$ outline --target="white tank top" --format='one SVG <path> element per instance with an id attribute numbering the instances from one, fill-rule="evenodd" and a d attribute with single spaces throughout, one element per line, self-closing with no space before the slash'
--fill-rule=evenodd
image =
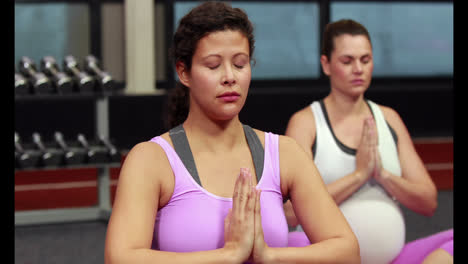
<path id="1" fill-rule="evenodd" d="M 361 259 L 362 264 L 388 264 L 399 254 L 405 243 L 405 224 L 402 212 L 397 203 L 375 180 L 371 179 L 339 206 L 358 239 L 360 247 Z M 331 128 L 326 111 L 320 102 L 316 101 L 311 104 L 311 108 L 315 117 L 316 133 L 314 161 L 325 183 L 331 183 L 355 170 L 355 151 L 343 145 L 335 136 Z M 368 100 L 369 105 L 375 120 L 378 133 L 378 147 L 383 167 L 392 174 L 402 177 L 397 148 L 389 127 L 378 105 Z"/>

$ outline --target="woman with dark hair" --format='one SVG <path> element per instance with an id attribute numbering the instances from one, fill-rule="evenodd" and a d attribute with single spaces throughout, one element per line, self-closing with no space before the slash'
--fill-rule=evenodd
<path id="1" fill-rule="evenodd" d="M 168 132 L 133 147 L 127 156 L 121 170 L 112 213 L 108 227 L 105 250 L 105 263 L 356 263 L 360 261 L 357 240 L 343 216 L 326 189 L 313 163 L 293 139 L 252 128 L 240 122 L 239 115 L 247 97 L 251 78 L 251 64 L 254 48 L 253 27 L 244 11 L 219 2 L 209 2 L 199 5 L 182 18 L 174 36 L 172 52 L 180 84 L 173 98 L 176 104 L 170 120 L 171 128 Z M 290 197 L 300 222 L 313 244 L 294 248 L 288 247 L 288 228 L 283 209 L 284 197 Z"/>
<path id="2" fill-rule="evenodd" d="M 286 135 L 296 139 L 316 165 L 330 193 L 348 221 L 358 239 L 362 263 L 376 264 L 383 263 L 421 263 L 426 255 L 443 244 L 445 249 L 450 248 L 450 244 L 444 244 L 454 237 L 452 229 L 405 246 L 405 222 L 400 208 L 401 204 L 422 215 L 431 216 L 437 208 L 437 190 L 415 149 L 405 125 L 396 111 L 388 107 L 377 104 L 365 98 L 364 94 L 370 86 L 373 68 L 372 44 L 367 29 L 355 20 L 343 19 L 327 25 L 324 32 L 321 61 L 323 72 L 329 77 L 331 90 L 327 96 L 296 112 L 289 120 Z M 307 235 L 300 232 L 291 232 L 289 245 L 303 246 L 310 243 Z M 295 227 L 297 223 L 292 204 L 287 203 L 285 209 L 289 225 Z M 448 250 L 446 256 L 451 257 Z"/>

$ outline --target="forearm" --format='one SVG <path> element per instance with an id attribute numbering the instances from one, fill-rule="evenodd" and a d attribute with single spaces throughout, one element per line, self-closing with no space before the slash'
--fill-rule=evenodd
<path id="1" fill-rule="evenodd" d="M 307 263 L 344 263 L 349 264 L 356 263 L 360 263 L 360 256 L 358 242 L 353 238 L 349 237 L 340 237 L 338 238 L 333 238 L 309 245 L 310 246 L 303 247 L 269 248 L 270 252 L 270 258 L 268 263 L 283 264 L 292 263 L 296 264 Z"/>
<path id="2" fill-rule="evenodd" d="M 292 227 L 296 227 L 299 224 L 294 212 L 291 201 L 289 200 L 285 203 L 284 203 L 283 207 L 285 215 L 288 225 Z"/>
<path id="3" fill-rule="evenodd" d="M 178 252 L 170 252 L 148 249 L 135 249 L 121 250 L 114 254 L 106 254 L 105 261 L 106 264 L 122 264 L 145 263 L 175 263 L 173 264 L 182 263 L 180 264 L 191 263 L 196 264 L 198 263 L 203 264 L 214 263 L 212 264 L 227 263 L 238 264 L 243 262 L 237 259 L 233 252 L 221 248 L 215 250 L 180 253 Z"/>
<path id="4" fill-rule="evenodd" d="M 385 170 L 382 170 L 381 176 L 376 179 L 390 195 L 394 197 L 403 205 L 416 212 L 428 216 L 432 216 L 437 207 L 437 191 L 434 186 L 427 184 L 413 183 L 402 177 L 397 176 Z"/>
<path id="5" fill-rule="evenodd" d="M 340 204 L 344 201 L 363 185 L 366 181 L 364 177 L 361 173 L 355 171 L 333 182 L 326 185 L 327 190 L 332 197 L 336 204 Z M 284 206 L 285 214 L 287 219 L 288 225 L 294 227 L 299 224 L 297 219 L 294 213 L 293 208 L 289 200 Z"/>
<path id="6" fill-rule="evenodd" d="M 365 182 L 365 177 L 360 173 L 355 171 L 331 183 L 327 184 L 327 189 L 330 194 L 338 205 L 340 204 L 348 198 L 360 188 Z"/>

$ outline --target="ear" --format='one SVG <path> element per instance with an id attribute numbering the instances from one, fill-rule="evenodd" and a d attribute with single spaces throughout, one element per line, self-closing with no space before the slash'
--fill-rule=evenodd
<path id="1" fill-rule="evenodd" d="M 327 56 L 323 55 L 322 54 L 320 60 L 322 67 L 322 69 L 325 75 L 330 76 L 330 66 Z"/>
<path id="2" fill-rule="evenodd" d="M 179 79 L 182 84 L 188 87 L 190 87 L 189 83 L 189 74 L 188 70 L 183 62 L 179 61 L 176 64 L 176 71 Z"/>

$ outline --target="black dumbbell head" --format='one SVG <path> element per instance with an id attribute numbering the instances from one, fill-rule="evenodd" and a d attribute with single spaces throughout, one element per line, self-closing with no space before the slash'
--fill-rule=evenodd
<path id="1" fill-rule="evenodd" d="M 74 80 L 78 91 L 82 93 L 90 93 L 95 91 L 95 82 L 94 78 L 93 78 L 84 71 L 81 71 L 79 67 L 78 63 L 74 56 L 70 55 L 68 55 L 64 57 L 63 63 L 63 67 L 64 71 L 73 76 L 74 76 Z"/>
<path id="2" fill-rule="evenodd" d="M 94 56 L 93 55 L 90 55 L 86 56 L 83 64 L 86 71 L 92 75 L 96 76 L 100 86 L 101 91 L 110 91 L 114 90 L 115 82 L 112 77 L 109 73 L 102 70 L 100 66 L 99 60 Z"/>

